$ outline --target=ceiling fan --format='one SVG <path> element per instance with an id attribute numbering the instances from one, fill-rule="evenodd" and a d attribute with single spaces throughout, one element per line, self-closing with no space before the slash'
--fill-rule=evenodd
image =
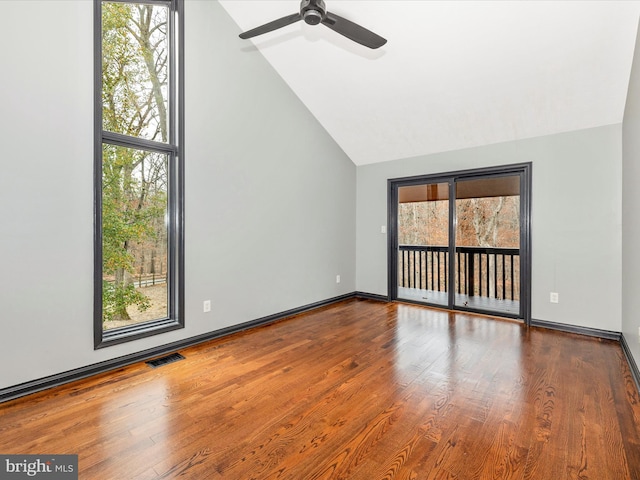
<path id="1" fill-rule="evenodd" d="M 373 49 L 377 49 L 385 44 L 387 40 L 363 27 L 326 10 L 325 4 L 324 0 L 302 0 L 300 4 L 300 12 L 273 21 L 240 34 L 240 38 L 245 39 L 251 38 L 283 27 L 294 23 L 301 20 L 310 25 L 317 25 L 321 23 L 338 33 L 360 44 Z"/>

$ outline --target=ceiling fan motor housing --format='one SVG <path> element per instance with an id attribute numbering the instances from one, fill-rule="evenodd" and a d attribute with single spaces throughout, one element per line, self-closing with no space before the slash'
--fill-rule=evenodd
<path id="1" fill-rule="evenodd" d="M 317 25 L 322 22 L 326 14 L 326 9 L 324 0 L 302 0 L 300 6 L 300 14 L 306 23 L 310 25 Z"/>

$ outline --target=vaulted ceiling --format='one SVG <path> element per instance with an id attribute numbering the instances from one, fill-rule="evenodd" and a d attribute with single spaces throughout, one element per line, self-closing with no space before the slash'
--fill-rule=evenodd
<path id="1" fill-rule="evenodd" d="M 364 26 L 389 40 L 381 49 L 371 50 L 347 39 L 322 25 L 312 26 L 299 22 L 250 40 L 241 49 L 248 55 L 260 52 L 357 166 L 361 165 L 593 127 L 622 122 L 640 11 L 640 1 L 512 1 L 326 0 L 328 10 Z M 298 0 L 219 0 L 238 26 L 238 33 L 298 11 Z"/>

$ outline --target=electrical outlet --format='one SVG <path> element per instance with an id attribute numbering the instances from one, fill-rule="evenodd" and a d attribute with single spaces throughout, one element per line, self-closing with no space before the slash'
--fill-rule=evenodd
<path id="1" fill-rule="evenodd" d="M 380 231 L 381 234 L 385 234 L 387 233 L 387 229 L 385 225 L 382 225 Z"/>
<path id="2" fill-rule="evenodd" d="M 341 282 L 341 278 L 340 275 L 336 275 L 336 283 L 340 283 Z"/>
<path id="3" fill-rule="evenodd" d="M 553 303 L 559 303 L 559 294 L 556 292 L 550 292 L 550 302 Z"/>
<path id="4" fill-rule="evenodd" d="M 211 301 L 209 300 L 205 300 L 203 303 L 203 312 L 210 312 L 211 310 Z"/>

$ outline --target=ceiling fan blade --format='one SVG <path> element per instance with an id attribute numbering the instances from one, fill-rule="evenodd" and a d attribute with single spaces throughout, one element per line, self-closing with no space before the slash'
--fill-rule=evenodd
<path id="1" fill-rule="evenodd" d="M 302 18 L 299 12 L 273 21 L 240 34 L 239 37 L 243 39 L 251 38 L 283 27 L 301 20 Z"/>
<path id="2" fill-rule="evenodd" d="M 322 23 L 336 32 L 360 44 L 372 49 L 376 49 L 384 45 L 387 41 L 386 39 L 357 24 L 335 14 L 327 11 Z"/>

